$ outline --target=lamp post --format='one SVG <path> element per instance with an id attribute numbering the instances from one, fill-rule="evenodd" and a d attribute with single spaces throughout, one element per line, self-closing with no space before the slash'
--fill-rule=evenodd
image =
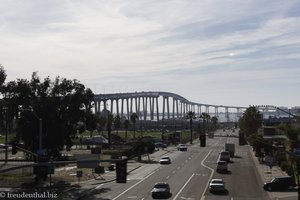
<path id="1" fill-rule="evenodd" d="M 8 111 L 7 113 L 8 108 L 6 107 L 4 107 L 3 110 L 5 113 L 5 163 L 7 163 L 8 159 Z"/>

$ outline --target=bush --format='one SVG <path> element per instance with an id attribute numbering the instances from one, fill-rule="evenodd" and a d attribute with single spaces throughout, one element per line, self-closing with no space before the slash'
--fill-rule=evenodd
<path id="1" fill-rule="evenodd" d="M 292 176 L 293 174 L 293 168 L 291 164 L 287 161 L 282 161 L 280 164 L 280 168 L 284 171 L 289 175 Z"/>

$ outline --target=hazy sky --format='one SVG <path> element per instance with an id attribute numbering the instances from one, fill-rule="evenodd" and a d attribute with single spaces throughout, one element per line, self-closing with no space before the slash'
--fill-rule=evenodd
<path id="1" fill-rule="evenodd" d="M 110 93 L 144 91 L 162 91 L 176 93 L 194 102 L 221 105 L 247 106 L 251 105 L 300 106 L 300 0 L 295 0 L 0 0 L 0 61 L 7 73 L 7 81 L 23 78 L 30 79 L 33 72 L 37 72 L 42 79 L 48 76 L 53 79 L 57 76 L 78 80 L 95 93 Z"/>

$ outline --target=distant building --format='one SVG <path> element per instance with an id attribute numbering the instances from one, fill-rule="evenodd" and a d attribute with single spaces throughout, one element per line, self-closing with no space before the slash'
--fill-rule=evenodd
<path id="1" fill-rule="evenodd" d="M 263 126 L 260 130 L 260 131 L 262 134 L 264 139 L 283 139 L 283 140 L 287 139 L 287 137 L 279 132 L 278 131 L 276 127 L 272 126 Z"/>
<path id="2" fill-rule="evenodd" d="M 269 118 L 263 120 L 264 125 L 267 126 L 273 126 L 278 125 L 282 123 L 289 123 L 291 122 L 291 118 L 287 117 L 279 117 L 269 116 Z"/>

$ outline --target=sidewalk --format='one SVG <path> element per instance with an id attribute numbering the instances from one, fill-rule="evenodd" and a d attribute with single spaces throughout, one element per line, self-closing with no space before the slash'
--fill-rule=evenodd
<path id="1" fill-rule="evenodd" d="M 84 199 L 85 196 L 92 193 L 97 189 L 99 185 L 106 183 L 113 182 L 116 180 L 116 174 L 115 170 L 113 171 L 107 171 L 98 178 L 82 182 L 73 182 L 69 188 L 63 191 L 58 192 L 62 195 L 63 200 L 64 199 L 78 199 L 76 200 Z M 128 174 L 129 174 L 135 170 L 148 163 L 150 163 L 154 161 L 158 161 L 162 155 L 168 153 L 170 148 L 165 148 L 167 149 L 161 150 L 161 149 L 149 155 L 150 160 L 148 159 L 148 155 L 143 155 L 141 163 L 134 160 L 128 160 L 127 166 L 127 170 Z"/>
<path id="2" fill-rule="evenodd" d="M 271 168 L 269 166 L 264 163 L 260 163 L 252 150 L 251 151 L 252 157 L 260 177 L 263 183 L 267 182 L 271 180 L 275 177 L 288 176 L 288 174 L 284 171 L 282 171 L 280 167 L 276 165 Z M 297 190 L 292 190 L 290 191 L 285 191 L 281 192 L 276 191 L 272 192 L 267 192 L 271 200 L 296 200 L 298 196 Z"/>

